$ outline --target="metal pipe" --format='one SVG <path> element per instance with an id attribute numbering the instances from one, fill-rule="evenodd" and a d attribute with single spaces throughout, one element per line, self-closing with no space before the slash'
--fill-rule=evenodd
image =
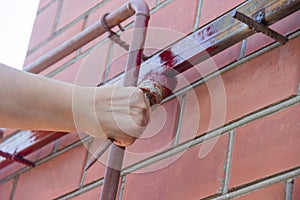
<path id="1" fill-rule="evenodd" d="M 4 128 L 0 128 L 0 144 L 2 141 L 5 129 Z"/>
<path id="2" fill-rule="evenodd" d="M 24 67 L 24 70 L 33 73 L 38 73 L 50 66 L 71 53 L 75 51 L 84 45 L 98 37 L 106 32 L 105 28 L 103 26 L 100 20 L 95 23 L 65 42 L 38 59 Z M 149 9 L 144 6 L 142 2 L 137 0 L 132 0 L 124 5 L 118 9 L 112 12 L 106 16 L 106 20 L 108 27 L 112 28 L 117 25 L 124 21 L 135 14 L 138 15 L 145 15 L 149 16 Z"/>
<path id="3" fill-rule="evenodd" d="M 143 1 L 139 1 L 130 1 L 128 5 L 135 11 L 135 19 L 134 30 L 132 36 L 129 52 L 127 59 L 124 78 L 123 82 L 123 86 L 136 86 L 138 80 L 142 56 L 149 17 L 150 17 L 148 5 Z M 106 169 L 104 179 L 104 183 L 102 189 L 101 196 L 100 200 L 115 200 L 118 188 L 120 175 L 124 154 L 125 147 L 120 147 L 113 144 L 111 147 Z"/>

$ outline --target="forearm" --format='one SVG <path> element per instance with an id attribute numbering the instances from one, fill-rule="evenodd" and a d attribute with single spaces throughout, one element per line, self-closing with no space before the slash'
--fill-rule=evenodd
<path id="1" fill-rule="evenodd" d="M 142 91 L 136 88 L 130 87 L 106 86 L 98 88 L 94 87 L 83 87 L 62 82 L 10 68 L 0 64 L 0 127 L 11 128 L 34 130 L 42 130 L 72 132 L 85 132 L 96 137 L 106 137 L 114 139 L 116 143 L 124 146 L 132 143 L 141 134 L 149 119 L 149 104 Z"/>
<path id="2" fill-rule="evenodd" d="M 1 112 L 0 115 L 0 127 L 7 127 L 34 130 L 45 130 L 68 131 L 75 131 L 72 112 L 72 95 L 73 85 L 66 83 L 57 81 L 36 75 L 13 69 L 6 66 L 0 66 L 0 92 L 1 96 L 0 107 Z"/>

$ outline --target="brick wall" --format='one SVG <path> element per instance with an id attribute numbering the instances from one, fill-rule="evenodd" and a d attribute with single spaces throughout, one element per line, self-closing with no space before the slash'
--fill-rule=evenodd
<path id="1" fill-rule="evenodd" d="M 300 56 L 300 36 L 299 11 L 271 26 L 274 29 L 289 36 L 290 40 L 287 44 L 280 46 L 262 34 L 256 34 L 210 59 L 221 71 L 222 86 L 226 99 L 221 102 L 223 106 L 220 111 L 224 113 L 224 120 L 216 121 L 215 99 L 219 90 L 214 87 L 217 77 L 204 82 L 200 75 L 195 75 L 195 70 L 203 69 L 203 63 L 198 64 L 195 68 L 184 73 L 185 77 L 192 83 L 191 88 L 171 98 L 152 112 L 152 120 L 143 138 L 127 149 L 118 198 L 126 200 L 155 199 L 226 199 L 231 198 L 244 200 L 257 199 L 280 199 L 295 200 L 300 199 L 300 124 L 299 120 L 300 110 Z M 82 141 L 76 133 L 70 133 L 27 157 L 36 162 L 37 167 L 30 169 L 15 163 L 0 170 L 0 200 L 14 199 L 18 200 L 37 199 L 74 199 L 78 200 L 99 199 L 105 167 L 103 162 L 96 163 L 86 174 L 82 172 L 90 152 L 94 152 L 102 140 L 87 139 Z M 95 22 L 105 13 L 116 9 L 126 2 L 125 0 L 41 0 L 32 34 L 25 65 L 33 61 Z M 118 79 L 118 75 L 122 72 L 126 55 L 124 51 L 101 36 L 40 73 L 59 80 L 91 86 L 97 82 Z M 145 50 L 148 55 L 152 54 L 244 2 L 243 0 L 222 1 L 212 0 L 146 0 L 151 10 L 150 28 L 158 27 L 174 31 L 163 42 Z M 98 65 L 83 77 L 77 74 L 82 72 L 81 65 L 86 64 L 93 55 L 99 55 Z M 103 69 L 103 75 L 95 77 L 95 80 L 85 82 L 92 74 L 96 74 Z M 129 29 L 131 20 L 126 21 L 123 25 Z M 102 161 L 108 159 L 105 154 Z M 126 32 L 121 35 L 126 38 Z"/>

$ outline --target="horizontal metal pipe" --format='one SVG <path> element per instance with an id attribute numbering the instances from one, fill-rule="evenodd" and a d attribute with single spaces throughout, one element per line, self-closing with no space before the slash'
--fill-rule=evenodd
<path id="1" fill-rule="evenodd" d="M 182 88 L 165 98 L 162 102 L 163 103 L 164 103 L 178 96 L 182 95 L 188 91 L 200 85 L 201 85 L 209 80 L 210 80 L 236 67 L 263 54 L 276 48 L 280 46 L 280 43 L 276 42 L 276 43 L 271 44 L 247 56 L 229 65 L 224 68 L 222 68 L 219 70 L 213 72 L 203 77 L 197 81 L 189 85 Z M 298 32 L 292 34 L 288 37 L 290 41 L 291 40 L 299 36 L 300 36 L 300 31 L 296 31 Z M 298 90 L 300 91 L 300 84 Z"/>
<path id="2" fill-rule="evenodd" d="M 24 67 L 24 70 L 33 73 L 38 73 L 44 70 L 48 67 L 75 51 L 84 45 L 88 43 L 106 32 L 106 30 L 99 20 L 95 23 L 65 42 L 38 59 Z M 138 10 L 137 14 L 149 15 L 148 10 L 144 8 L 141 2 L 134 0 L 136 1 L 131 1 L 127 3 L 118 9 L 112 12 L 105 17 L 108 27 L 112 28 L 116 26 L 130 17 L 134 15 L 136 10 Z"/>
<path id="3" fill-rule="evenodd" d="M 251 18 L 255 16 L 259 11 L 264 10 L 265 13 L 264 24 L 270 25 L 300 9 L 300 0 L 287 1 L 287 0 L 255 0 L 251 1 L 247 1 L 242 4 L 229 13 L 227 13 L 206 25 L 200 28 L 191 34 L 156 54 L 142 64 L 139 81 L 143 80 L 146 75 L 153 73 L 161 73 L 172 77 L 189 69 L 195 65 L 217 54 L 241 41 L 246 38 L 256 33 L 255 31 L 251 29 L 245 24 L 233 18 L 232 16 L 235 11 L 241 12 Z"/>

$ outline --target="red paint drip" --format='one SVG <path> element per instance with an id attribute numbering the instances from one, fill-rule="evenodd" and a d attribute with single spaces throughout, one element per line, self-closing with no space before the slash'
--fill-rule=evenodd
<path id="1" fill-rule="evenodd" d="M 166 49 L 168 50 L 165 50 L 161 53 L 159 55 L 160 58 L 162 63 L 167 66 L 173 68 L 171 67 L 175 66 L 176 62 L 175 61 L 175 57 L 171 50 L 170 49 Z"/>

